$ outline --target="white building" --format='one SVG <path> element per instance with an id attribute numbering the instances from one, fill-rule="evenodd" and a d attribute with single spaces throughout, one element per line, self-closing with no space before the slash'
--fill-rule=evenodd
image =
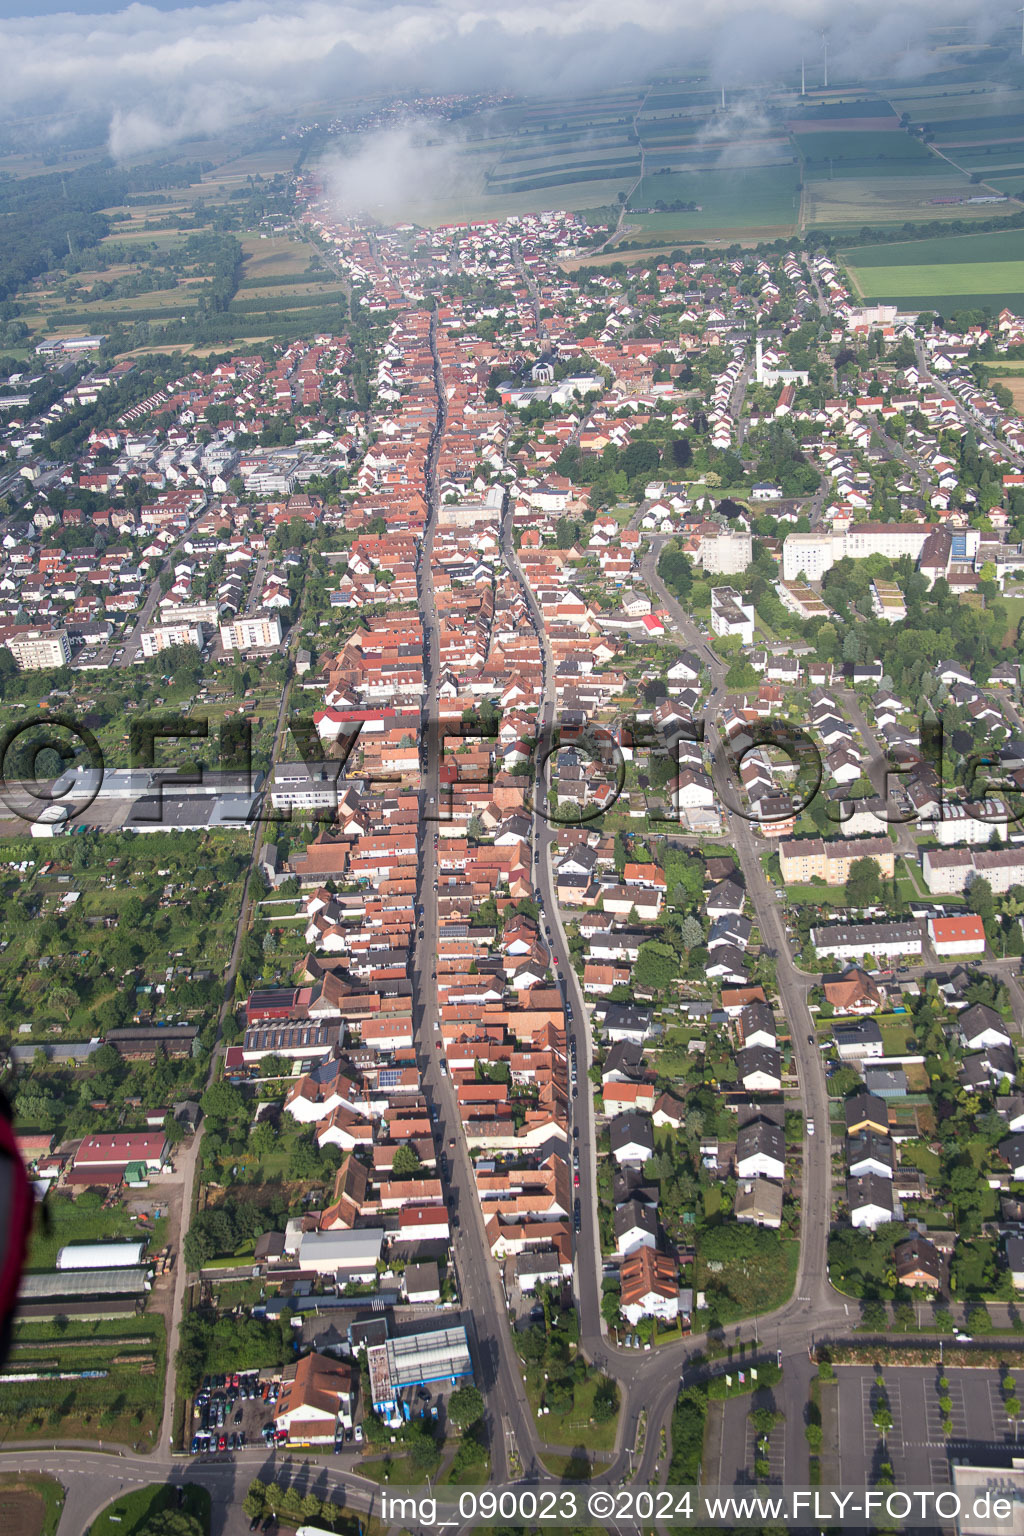
<path id="1" fill-rule="evenodd" d="M 31 630 L 8 639 L 7 645 L 19 669 L 24 671 L 56 668 L 68 663 L 72 654 L 66 629 L 40 629 Z"/>
<path id="2" fill-rule="evenodd" d="M 755 611 L 752 604 L 745 602 L 741 594 L 729 587 L 712 588 L 711 599 L 711 625 L 713 633 L 720 636 L 739 636 L 744 646 L 752 646 L 754 637 Z"/>
<path id="3" fill-rule="evenodd" d="M 277 647 L 282 640 L 282 629 L 280 618 L 275 614 L 258 614 L 251 617 L 240 617 L 229 623 L 222 624 L 220 630 L 222 644 L 225 651 L 244 651 Z"/>
<path id="4" fill-rule="evenodd" d="M 705 573 L 725 576 L 742 573 L 750 565 L 752 557 L 752 537 L 749 531 L 741 530 L 719 529 L 702 535 L 700 549 L 701 563 Z"/>
<path id="5" fill-rule="evenodd" d="M 179 621 L 156 625 L 142 633 L 141 646 L 143 654 L 148 657 L 152 657 L 169 648 L 178 646 L 193 645 L 202 650 L 205 639 L 205 632 L 202 624 Z"/>

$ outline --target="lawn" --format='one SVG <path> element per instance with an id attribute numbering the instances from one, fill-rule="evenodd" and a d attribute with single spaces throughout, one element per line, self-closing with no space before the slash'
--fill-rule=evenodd
<path id="1" fill-rule="evenodd" d="M 584 1448 L 588 1455 L 567 1454 L 542 1452 L 540 1458 L 546 1469 L 561 1481 L 578 1482 L 586 1481 L 595 1474 L 599 1474 L 609 1465 L 606 1458 L 594 1458 L 589 1455 L 590 1447 L 589 1442 Z"/>
<path id="2" fill-rule="evenodd" d="M 1007 627 L 1004 637 L 1004 645 L 1010 646 L 1015 644 L 1018 624 L 1024 619 L 1024 596 L 1019 597 L 1013 596 L 1007 597 L 1000 597 L 1000 602 L 1006 610 L 1007 618 Z M 1024 403 L 1024 397 L 1020 401 L 1014 391 L 1018 410 Z M 1013 380 L 1006 379 L 1007 386 L 1013 389 Z M 1024 375 L 1024 365 L 1020 365 L 1022 373 Z"/>
<path id="3" fill-rule="evenodd" d="M 150 1235 L 149 1251 L 159 1250 L 165 1240 L 166 1218 L 155 1224 L 151 1235 L 149 1228 L 142 1229 L 120 1205 L 106 1211 L 89 1200 L 75 1200 L 64 1194 L 51 1193 L 43 1204 L 37 1207 L 30 1245 L 28 1268 L 35 1271 L 51 1271 L 55 1268 L 58 1249 L 67 1244 L 123 1239 L 139 1240 Z"/>
<path id="4" fill-rule="evenodd" d="M 5 1536 L 55 1536 L 63 1508 L 65 1496 L 65 1489 L 55 1478 L 40 1474 L 0 1474 L 0 1508 L 3 1514 Z"/>
<path id="5" fill-rule="evenodd" d="M 89 1536 L 131 1536 L 160 1512 L 177 1510 L 178 1506 L 176 1489 L 166 1484 L 151 1484 L 132 1492 L 122 1494 L 97 1516 L 89 1530 Z M 199 1520 L 205 1533 L 209 1534 L 211 1501 L 209 1491 L 192 1484 L 185 1484 L 182 1509 Z"/>
<path id="6" fill-rule="evenodd" d="M 428 1475 L 427 1471 L 415 1467 L 408 1455 L 385 1454 L 384 1456 L 365 1459 L 358 1463 L 359 1474 L 380 1484 L 394 1483 L 396 1487 L 411 1487 L 425 1485 Z"/>
<path id="7" fill-rule="evenodd" d="M 784 887 L 788 901 L 796 905 L 807 904 L 838 907 L 847 905 L 844 886 L 830 887 L 809 882 L 805 883 L 786 883 Z"/>
<path id="8" fill-rule="evenodd" d="M 938 1154 L 934 1152 L 923 1142 L 904 1142 L 901 1148 L 901 1160 L 922 1172 L 931 1181 L 937 1180 L 941 1169 L 941 1160 Z"/>
<path id="9" fill-rule="evenodd" d="M 913 1032 L 909 1024 L 893 1023 L 882 1023 L 880 1027 L 885 1055 L 902 1055 L 907 1053 L 913 1040 Z"/>
<path id="10" fill-rule="evenodd" d="M 586 1443 L 588 1450 L 609 1451 L 614 1449 L 619 1413 L 600 1424 L 592 1419 L 594 1394 L 602 1378 L 596 1372 L 574 1387 L 573 1406 L 563 1414 L 552 1411 L 546 1414 L 539 1413 L 543 1391 L 543 1375 L 531 1367 L 527 1372 L 527 1391 L 541 1440 L 556 1444 Z"/>

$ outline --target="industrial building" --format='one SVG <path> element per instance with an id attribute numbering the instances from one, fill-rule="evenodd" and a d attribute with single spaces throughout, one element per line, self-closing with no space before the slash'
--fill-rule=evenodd
<path id="1" fill-rule="evenodd" d="M 80 1271 L 130 1268 L 140 1266 L 146 1245 L 144 1241 L 110 1241 L 67 1245 L 59 1249 L 56 1260 L 57 1271 Z"/>
<path id="2" fill-rule="evenodd" d="M 462 1324 L 390 1338 L 367 1349 L 367 1364 L 373 1408 L 386 1422 L 394 1423 L 410 1416 L 410 1407 L 401 1395 L 428 1385 L 447 1382 L 454 1388 L 462 1378 L 472 1377 L 473 1371 L 466 1330 Z"/>
<path id="3" fill-rule="evenodd" d="M 19 1313 L 23 1316 L 41 1316 L 90 1314 L 96 1316 L 119 1316 L 141 1309 L 151 1288 L 150 1269 L 145 1266 L 98 1269 L 94 1268 L 23 1275 L 19 1291 Z"/>
<path id="4" fill-rule="evenodd" d="M 381 1255 L 384 1233 L 383 1229 L 377 1227 L 329 1232 L 302 1233 L 298 1248 L 298 1259 L 301 1270 L 313 1272 L 320 1276 L 341 1277 L 345 1282 L 354 1281 L 368 1283 L 376 1279 L 378 1262 Z"/>

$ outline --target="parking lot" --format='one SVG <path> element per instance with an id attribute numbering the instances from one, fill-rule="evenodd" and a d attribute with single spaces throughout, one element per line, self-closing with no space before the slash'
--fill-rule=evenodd
<path id="1" fill-rule="evenodd" d="M 950 1458 L 976 1458 L 983 1463 L 1008 1465 L 1014 1450 L 1014 1427 L 1004 1408 L 999 1370 L 946 1367 L 952 1432 L 948 1439 L 943 1432 L 938 1383 L 941 1371 L 935 1364 L 921 1367 L 908 1366 L 885 1368 L 883 1376 L 893 1423 L 886 1437 L 886 1449 L 898 1486 L 910 1487 L 950 1486 Z M 852 1484 L 870 1482 L 880 1459 L 881 1438 L 872 1421 L 875 1386 L 874 1371 L 869 1367 L 839 1366 L 839 1453 L 843 1481 Z"/>
<path id="2" fill-rule="evenodd" d="M 272 1432 L 274 1405 L 280 1390 L 280 1384 L 255 1371 L 205 1378 L 193 1404 L 191 1449 L 193 1454 L 231 1453 L 247 1446 L 269 1444 L 268 1435 Z"/>

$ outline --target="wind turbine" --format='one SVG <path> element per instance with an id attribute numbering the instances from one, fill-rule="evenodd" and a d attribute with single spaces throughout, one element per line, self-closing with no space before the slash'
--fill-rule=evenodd
<path id="1" fill-rule="evenodd" d="M 806 80 L 805 59 L 802 54 L 801 63 L 801 96 L 806 96 Z"/>
<path id="2" fill-rule="evenodd" d="M 1021 56 L 1024 57 L 1024 7 L 1019 9 L 1018 14 L 1022 14 L 1022 29 L 1021 52 Z"/>
<path id="3" fill-rule="evenodd" d="M 821 35 L 823 46 L 824 65 L 823 78 L 823 85 L 826 90 L 829 84 L 828 71 L 828 42 L 826 33 L 822 31 Z"/>

